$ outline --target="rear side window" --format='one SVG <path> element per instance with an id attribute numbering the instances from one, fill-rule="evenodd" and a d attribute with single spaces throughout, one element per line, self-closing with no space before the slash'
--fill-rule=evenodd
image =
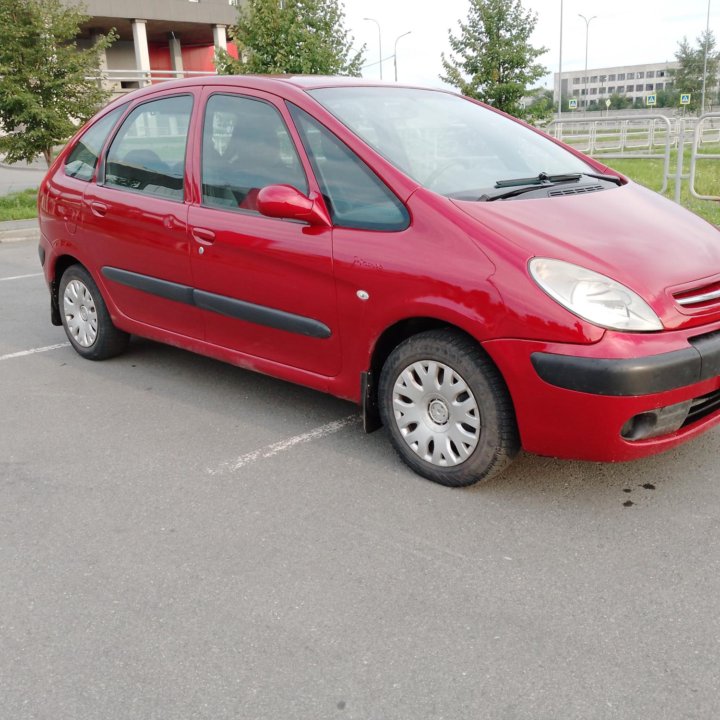
<path id="1" fill-rule="evenodd" d="M 404 206 L 398 199 L 355 153 L 307 113 L 290 103 L 290 111 L 299 131 L 334 224 L 345 227 L 371 230 L 398 231 L 407 228 L 409 224 L 409 216 Z"/>
<path id="2" fill-rule="evenodd" d="M 102 148 L 111 130 L 127 106 L 123 105 L 99 120 L 82 135 L 66 159 L 64 169 L 66 175 L 85 181 L 90 181 L 93 175 Z"/>
<path id="3" fill-rule="evenodd" d="M 185 152 L 193 101 L 191 96 L 178 96 L 149 102 L 136 107 L 123 122 L 108 151 L 105 169 L 104 185 L 178 201 L 183 201 Z"/>

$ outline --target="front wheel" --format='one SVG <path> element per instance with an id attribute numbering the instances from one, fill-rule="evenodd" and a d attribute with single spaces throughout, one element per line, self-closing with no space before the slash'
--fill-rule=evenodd
<path id="1" fill-rule="evenodd" d="M 380 376 L 379 401 L 383 422 L 390 432 L 392 444 L 403 460 L 417 473 L 437 483 L 455 487 L 470 485 L 498 474 L 507 467 L 520 448 L 512 403 L 503 379 L 493 364 L 476 343 L 462 333 L 451 330 L 435 330 L 418 334 L 404 341 L 388 357 Z"/>
<path id="2" fill-rule="evenodd" d="M 85 268 L 77 264 L 67 268 L 61 277 L 59 289 L 59 303 L 64 330 L 73 347 L 82 357 L 93 360 L 103 360 L 122 353 L 127 347 L 130 335 L 114 327 L 105 303 L 95 282 Z"/>

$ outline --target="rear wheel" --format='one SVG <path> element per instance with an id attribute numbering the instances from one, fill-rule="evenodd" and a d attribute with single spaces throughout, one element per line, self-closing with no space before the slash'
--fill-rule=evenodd
<path id="1" fill-rule="evenodd" d="M 62 321 L 66 334 L 74 349 L 83 357 L 93 360 L 103 360 L 122 353 L 127 347 L 130 335 L 114 327 L 104 301 L 97 286 L 85 268 L 76 264 L 67 268 L 61 278 L 59 289 L 59 303 Z"/>
<path id="2" fill-rule="evenodd" d="M 433 330 L 416 335 L 401 343 L 389 356 L 382 370 L 379 389 L 379 403 L 383 422 L 390 432 L 392 444 L 405 462 L 417 473 L 437 483 L 454 487 L 470 485 L 498 474 L 507 467 L 520 447 L 514 413 L 508 391 L 497 369 L 476 343 L 462 333 L 451 330 Z"/>

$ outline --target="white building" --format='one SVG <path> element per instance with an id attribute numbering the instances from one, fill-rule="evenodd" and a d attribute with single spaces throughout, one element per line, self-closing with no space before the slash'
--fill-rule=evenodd
<path id="1" fill-rule="evenodd" d="M 577 98 L 578 108 L 582 108 L 605 100 L 615 94 L 627 97 L 630 101 L 641 100 L 644 106 L 646 96 L 668 89 L 673 85 L 669 70 L 679 68 L 679 62 L 667 62 L 618 66 L 583 70 L 564 71 L 561 79 L 559 72 L 554 75 L 554 97 L 557 104 L 561 82 L 563 99 Z"/>

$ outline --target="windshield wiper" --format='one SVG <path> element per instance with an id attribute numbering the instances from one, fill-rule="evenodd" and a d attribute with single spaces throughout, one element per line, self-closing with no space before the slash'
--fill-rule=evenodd
<path id="1" fill-rule="evenodd" d="M 531 177 L 502 180 L 496 181 L 494 187 L 497 188 L 513 187 L 531 185 L 537 185 L 550 184 L 558 182 L 567 182 L 579 180 L 583 173 L 576 173 L 549 175 L 544 172 L 540 172 L 537 176 Z"/>
<path id="2" fill-rule="evenodd" d="M 498 180 L 494 187 L 502 191 L 495 193 L 486 193 L 479 197 L 478 201 L 488 202 L 512 197 L 553 185 L 576 182 L 583 177 L 590 177 L 596 179 L 609 181 L 621 186 L 622 182 L 618 176 L 606 174 L 592 173 L 573 173 L 550 175 L 543 172 L 534 177 Z M 502 188 L 512 188 L 506 191 Z"/>

